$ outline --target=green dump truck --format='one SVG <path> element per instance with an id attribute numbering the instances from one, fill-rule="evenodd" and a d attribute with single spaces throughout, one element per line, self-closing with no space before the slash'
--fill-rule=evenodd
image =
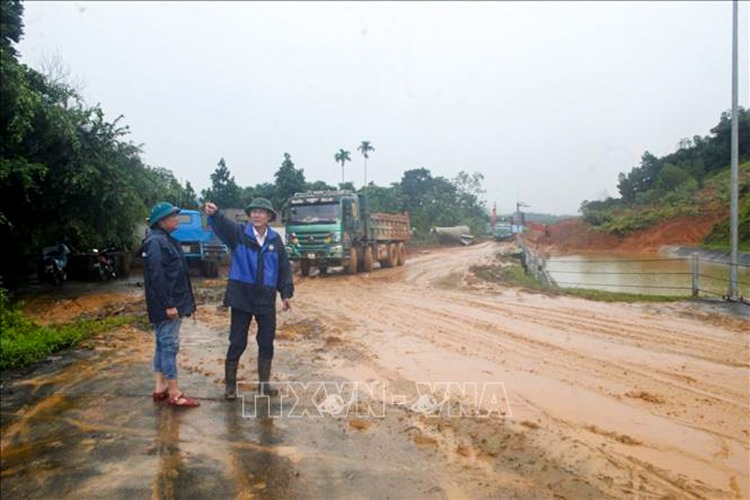
<path id="1" fill-rule="evenodd" d="M 297 262 L 303 276 L 308 276 L 312 267 L 317 267 L 322 275 L 331 267 L 343 267 L 346 273 L 370 272 L 377 261 L 383 267 L 402 266 L 405 262 L 405 244 L 410 238 L 409 213 L 370 213 L 362 197 L 351 191 L 337 191 L 321 191 L 297 193 L 286 204 L 284 213 L 288 255 L 291 261 Z"/>

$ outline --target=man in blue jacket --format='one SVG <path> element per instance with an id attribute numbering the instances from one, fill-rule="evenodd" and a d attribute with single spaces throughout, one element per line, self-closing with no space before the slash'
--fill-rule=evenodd
<path id="1" fill-rule="evenodd" d="M 176 358 L 179 348 L 179 335 L 181 318 L 190 316 L 196 309 L 195 302 L 186 261 L 180 245 L 170 234 L 179 226 L 178 214 L 180 209 L 167 202 L 159 202 L 152 208 L 149 219 L 150 229 L 143 243 L 142 252 L 144 259 L 144 283 L 148 317 L 155 330 L 155 352 L 153 362 L 153 368 L 156 374 L 156 382 L 153 397 L 154 401 L 166 400 L 170 406 L 183 407 L 195 407 L 200 406 L 199 402 L 185 395 L 178 387 Z"/>
<path id="2" fill-rule="evenodd" d="M 294 290 L 291 271 L 284 244 L 279 234 L 267 225 L 277 217 L 270 201 L 264 198 L 256 198 L 244 209 L 251 220 L 249 224 L 239 224 L 230 220 L 212 203 L 205 203 L 205 209 L 209 222 L 215 233 L 231 250 L 231 262 L 224 304 L 231 308 L 229 346 L 225 362 L 225 398 L 231 400 L 236 399 L 236 389 L 237 371 L 240 357 L 247 347 L 249 326 L 254 317 L 258 328 L 256 338 L 258 349 L 257 365 L 260 394 L 275 396 L 278 392 L 269 385 L 274 348 L 273 343 L 276 330 L 276 293 L 280 294 L 284 311 L 291 309 L 291 300 Z"/>

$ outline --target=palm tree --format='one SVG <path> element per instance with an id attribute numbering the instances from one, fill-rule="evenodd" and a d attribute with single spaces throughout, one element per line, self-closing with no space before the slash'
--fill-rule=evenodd
<path id="1" fill-rule="evenodd" d="M 342 167 L 342 184 L 345 184 L 344 167 L 346 161 L 351 161 L 350 154 L 349 150 L 340 149 L 335 155 L 335 160 L 337 163 L 341 163 Z"/>
<path id="2" fill-rule="evenodd" d="M 364 157 L 364 182 L 365 188 L 367 185 L 367 160 L 369 157 L 369 151 L 374 151 L 374 147 L 371 146 L 369 141 L 362 141 L 361 145 L 357 149 L 361 151 Z"/>

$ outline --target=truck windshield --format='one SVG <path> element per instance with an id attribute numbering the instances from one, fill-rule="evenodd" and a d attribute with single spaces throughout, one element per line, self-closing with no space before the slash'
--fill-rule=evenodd
<path id="1" fill-rule="evenodd" d="M 339 223 L 339 206 L 337 202 L 332 204 L 301 205 L 292 207 L 290 211 L 289 223 L 296 224 L 329 223 Z"/>

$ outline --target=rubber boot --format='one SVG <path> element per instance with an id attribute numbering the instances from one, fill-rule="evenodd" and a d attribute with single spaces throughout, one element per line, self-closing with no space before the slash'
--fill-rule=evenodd
<path id="1" fill-rule="evenodd" d="M 238 362 L 236 361 L 225 360 L 225 399 L 230 400 L 235 400 L 237 396 L 236 392 L 237 388 L 237 378 Z"/>
<path id="2" fill-rule="evenodd" d="M 264 359 L 258 358 L 258 374 L 259 378 L 258 393 L 264 395 L 272 397 L 278 395 L 278 390 L 272 388 L 269 383 L 271 371 L 272 361 L 271 359 Z"/>

